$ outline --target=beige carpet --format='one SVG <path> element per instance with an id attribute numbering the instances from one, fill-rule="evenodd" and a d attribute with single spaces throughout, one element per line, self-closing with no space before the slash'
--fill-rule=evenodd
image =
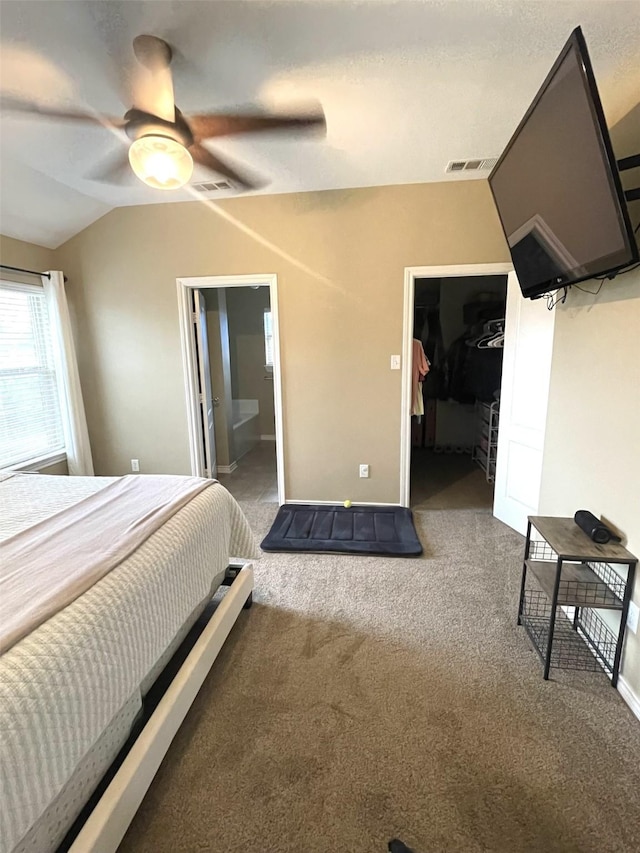
<path id="1" fill-rule="evenodd" d="M 640 850 L 640 725 L 602 674 L 554 673 L 554 681 L 543 682 L 539 660 L 515 622 L 521 538 L 482 511 L 416 513 L 418 531 L 425 546 L 425 557 L 412 560 L 345 556 L 264 555 L 257 567 L 256 604 L 241 616 L 167 756 L 122 845 L 120 853 L 197 853 L 272 853 L 384 853 L 388 839 L 398 835 L 420 853 L 499 851 L 506 853 L 629 853 Z M 275 504 L 243 503 L 258 538 L 266 532 L 276 512 Z"/>

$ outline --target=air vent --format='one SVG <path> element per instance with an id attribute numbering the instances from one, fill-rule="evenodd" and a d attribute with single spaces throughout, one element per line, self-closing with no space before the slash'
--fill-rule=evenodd
<path id="1" fill-rule="evenodd" d="M 493 158 L 486 158 L 451 161 L 448 164 L 445 171 L 448 173 L 457 172 L 489 170 L 497 163 L 497 158 Z"/>
<path id="2" fill-rule="evenodd" d="M 232 189 L 231 183 L 227 181 L 222 181 L 218 182 L 207 182 L 192 184 L 191 187 L 198 192 L 203 193 L 219 192 Z"/>

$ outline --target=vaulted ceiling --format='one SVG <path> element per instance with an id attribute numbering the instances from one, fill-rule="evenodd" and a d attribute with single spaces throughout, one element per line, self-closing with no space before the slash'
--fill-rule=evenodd
<path id="1" fill-rule="evenodd" d="M 185 113 L 246 105 L 286 111 L 314 100 L 322 103 L 328 123 L 325 140 L 271 135 L 220 140 L 215 149 L 271 181 L 261 192 L 277 193 L 468 178 L 444 173 L 448 160 L 499 155 L 571 30 L 580 23 L 587 39 L 609 124 L 614 124 L 640 100 L 640 3 L 614 0 L 528 0 L 443 0 L 295 2 L 202 2 L 155 0 L 59 0 L 55 2 L 0 0 L 1 93 L 35 99 L 50 106 L 72 106 L 120 115 L 131 105 L 122 100 L 134 36 L 143 32 L 162 36 L 175 47 L 174 82 L 177 104 Z M 4 113 L 0 122 L 0 232 L 54 248 L 115 206 L 194 199 L 187 189 L 169 193 L 147 187 L 134 179 L 124 186 L 99 183 L 86 177 L 96 164 L 126 143 L 103 128 L 48 122 Z M 193 181 L 206 180 L 209 175 L 195 171 Z"/>

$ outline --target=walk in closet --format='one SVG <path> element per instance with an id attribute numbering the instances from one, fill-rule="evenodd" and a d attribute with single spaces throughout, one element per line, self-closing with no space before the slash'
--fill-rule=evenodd
<path id="1" fill-rule="evenodd" d="M 467 277 L 425 278 L 415 280 L 411 414 L 411 505 L 416 508 L 489 508 L 492 502 L 499 423 L 500 388 L 502 371 L 506 290 L 506 276 L 475 276 Z"/>

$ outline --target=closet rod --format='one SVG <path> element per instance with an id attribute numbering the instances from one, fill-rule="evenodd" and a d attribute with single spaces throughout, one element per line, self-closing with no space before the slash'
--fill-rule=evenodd
<path id="1" fill-rule="evenodd" d="M 45 276 L 50 279 L 50 273 L 45 273 L 27 269 L 12 266 L 0 263 L 0 268 L 16 272 L 41 276 Z"/>

